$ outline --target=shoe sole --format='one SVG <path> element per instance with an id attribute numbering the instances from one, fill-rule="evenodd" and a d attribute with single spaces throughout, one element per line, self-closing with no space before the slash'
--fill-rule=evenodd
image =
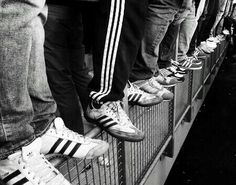
<path id="1" fill-rule="evenodd" d="M 160 104 L 163 100 L 162 100 L 158 102 L 153 102 L 148 104 L 144 104 L 136 102 L 129 102 L 130 105 L 135 106 L 135 105 L 143 107 L 149 107 Z"/>
<path id="2" fill-rule="evenodd" d="M 184 69 L 189 71 L 192 70 L 201 70 L 202 69 L 202 65 L 201 67 L 193 68 L 188 68 Z"/>
<path id="3" fill-rule="evenodd" d="M 163 102 L 169 102 L 173 100 L 174 99 L 164 99 Z"/>
<path id="4" fill-rule="evenodd" d="M 177 83 L 179 83 L 178 81 L 176 84 L 168 85 L 160 84 L 164 87 L 168 87 L 166 88 L 171 87 L 175 87 Z"/>
<path id="5" fill-rule="evenodd" d="M 145 136 L 143 136 L 143 137 L 139 139 L 135 139 L 129 138 L 120 137 L 114 134 L 105 127 L 102 127 L 104 126 L 97 124 L 100 123 L 96 120 L 90 118 L 85 114 L 84 116 L 87 121 L 89 121 L 89 122 L 94 124 L 100 128 L 105 131 L 112 136 L 122 141 L 135 142 L 139 142 L 143 140 L 144 140 Z"/>
<path id="6" fill-rule="evenodd" d="M 188 70 L 201 70 L 202 69 L 202 65 L 201 67 L 195 68 L 191 68 Z"/>

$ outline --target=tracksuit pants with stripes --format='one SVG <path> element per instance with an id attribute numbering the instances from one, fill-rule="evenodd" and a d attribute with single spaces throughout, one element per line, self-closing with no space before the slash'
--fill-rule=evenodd
<path id="1" fill-rule="evenodd" d="M 89 86 L 91 91 L 89 96 L 95 101 L 101 103 L 109 101 L 116 101 L 122 99 L 124 95 L 123 91 L 129 78 L 129 74 L 134 63 L 142 37 L 143 36 L 146 11 L 147 11 L 148 1 L 146 0 L 100 0 L 95 15 L 96 22 L 95 36 L 93 48 L 93 58 L 94 76 Z"/>

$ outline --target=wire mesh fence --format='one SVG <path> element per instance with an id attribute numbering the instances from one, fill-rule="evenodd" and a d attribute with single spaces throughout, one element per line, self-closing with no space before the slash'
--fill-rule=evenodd
<path id="1" fill-rule="evenodd" d="M 119 147 L 117 146 L 118 142 L 117 140 L 110 136 L 106 133 L 103 132 L 97 137 L 103 140 L 106 140 L 110 145 L 108 152 L 102 156 L 92 160 L 83 160 L 69 159 L 65 161 L 64 161 L 62 165 L 60 165 L 59 170 L 73 185 L 106 185 L 110 184 L 114 185 L 118 185 L 119 183 L 118 176 L 119 178 L 118 171 L 118 161 L 117 157 L 118 157 L 117 151 Z"/>
<path id="2" fill-rule="evenodd" d="M 174 123 L 176 124 L 181 118 L 188 106 L 191 106 L 193 99 L 192 99 L 202 84 L 204 79 L 211 71 L 210 69 L 211 63 L 206 63 L 215 58 L 222 61 L 225 54 L 224 51 L 227 46 L 223 42 L 218 49 L 222 55 L 211 57 L 206 60 L 202 71 L 188 73 L 185 77 L 185 81 L 174 88 L 169 88 L 175 95 L 175 99 L 169 102 L 163 102 L 157 105 L 150 107 L 130 106 L 128 110 L 129 112 L 129 116 L 134 125 L 145 133 L 145 139 L 141 142 L 136 143 L 124 142 L 119 141 L 104 132 L 100 133 L 97 138 L 107 141 L 110 145 L 109 151 L 104 155 L 98 158 L 91 160 L 85 160 L 67 159 L 58 167 L 62 174 L 70 181 L 72 185 L 138 185 L 142 181 L 150 167 L 163 148 L 169 138 L 173 135 L 174 129 Z"/>
<path id="3" fill-rule="evenodd" d="M 128 156 L 126 156 L 127 161 L 129 161 L 131 165 L 129 165 L 129 172 L 131 184 L 139 184 L 143 177 L 146 173 L 152 163 L 160 151 L 160 150 L 171 133 L 172 127 L 169 121 L 169 112 L 168 110 L 169 106 L 169 102 L 164 102 L 160 104 L 152 107 L 146 108 L 135 106 L 130 108 L 130 117 L 132 121 L 136 124 L 136 126 L 145 132 L 145 140 L 139 143 L 127 143 L 129 149 Z"/>

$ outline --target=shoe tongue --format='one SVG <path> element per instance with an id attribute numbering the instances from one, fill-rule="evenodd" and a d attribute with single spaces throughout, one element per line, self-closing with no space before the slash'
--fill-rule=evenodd
<path id="1" fill-rule="evenodd" d="M 24 147 L 22 147 L 22 155 L 23 159 L 27 159 L 35 154 L 35 153 L 38 154 L 40 153 L 40 149 L 41 149 L 42 142 L 41 138 L 38 138 L 36 139 L 30 144 Z"/>
<path id="2" fill-rule="evenodd" d="M 57 129 L 55 130 L 60 130 L 64 129 L 65 125 L 64 124 L 64 120 L 63 122 L 62 118 L 61 118 L 57 117 L 59 118 L 55 118 L 53 125 L 52 123 L 52 128 L 53 126 Z"/>

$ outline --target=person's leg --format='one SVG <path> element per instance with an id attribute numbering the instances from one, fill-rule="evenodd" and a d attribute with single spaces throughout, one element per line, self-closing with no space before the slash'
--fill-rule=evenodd
<path id="1" fill-rule="evenodd" d="M 0 27 L 0 36 L 1 40 L 0 51 L 0 76 L 1 80 L 0 85 L 1 92 L 0 97 L 1 116 L 0 129 L 0 179 L 5 183 L 9 185 L 18 184 L 55 184 L 68 185 L 70 184 L 57 169 L 52 166 L 40 153 L 42 143 L 40 138 L 34 139 L 45 133 L 49 129 L 56 110 L 56 105 L 52 98 L 47 82 L 44 60 L 43 46 L 44 38 L 44 32 L 42 23 L 44 15 L 42 13 L 45 1 L 11 1 L 5 0 L 2 1 L 0 14 L 1 18 Z M 48 174 L 46 178 L 41 174 Z"/>
<path id="2" fill-rule="evenodd" d="M 49 13 L 47 22 L 45 26 L 46 39 L 45 40 L 45 51 L 46 65 L 48 80 L 52 93 L 54 98 L 57 103 L 59 112 L 67 127 L 79 133 L 83 134 L 84 131 L 83 126 L 80 106 L 79 103 L 78 94 L 82 94 L 82 102 L 88 98 L 88 92 L 87 96 L 83 96 L 83 92 L 87 92 L 87 86 L 89 82 L 86 73 L 82 69 L 84 62 L 84 47 L 82 43 L 83 33 L 82 26 L 81 13 L 75 10 L 74 8 L 66 6 L 49 5 Z M 77 89 L 81 89 L 77 92 Z"/>
<path id="3" fill-rule="evenodd" d="M 144 133 L 135 127 L 131 122 L 124 110 L 120 101 L 124 95 L 124 89 L 128 81 L 130 71 L 138 51 L 144 28 L 144 20 L 146 13 L 146 8 L 149 1 L 123 0 L 118 1 L 112 0 L 110 1 L 102 0 L 98 2 L 99 6 L 95 15 L 96 19 L 95 40 L 93 52 L 94 76 L 89 86 L 91 90 L 90 95 L 91 102 L 88 107 L 85 116 L 87 119 L 105 130 L 113 136 L 126 141 L 140 141 L 144 139 Z M 136 98 L 139 100 L 142 96 L 142 94 Z"/>
<path id="4" fill-rule="evenodd" d="M 88 105 L 89 98 L 88 85 L 92 78 L 89 74 L 89 70 L 87 66 L 86 67 L 84 59 L 85 57 L 85 47 L 83 43 L 83 36 L 84 32 L 82 20 L 82 16 L 77 16 L 77 20 L 73 20 L 71 30 L 72 32 L 70 36 L 70 43 L 71 43 L 69 47 L 70 49 L 70 68 L 73 81 L 78 95 L 84 112 L 86 109 Z M 78 14 L 78 11 L 77 7 L 74 11 Z"/>
<path id="5" fill-rule="evenodd" d="M 99 10 L 96 15 L 96 35 L 93 52 L 94 68 L 94 77 L 90 85 L 91 89 L 91 98 L 97 101 L 101 101 L 102 102 L 119 100 L 123 98 L 123 91 L 127 82 L 131 68 L 134 62 L 143 33 L 144 25 L 144 20 L 146 13 L 147 1 L 121 0 L 116 2 L 113 0 L 111 2 L 103 0 L 99 1 Z M 105 23 L 104 25 L 104 19 L 106 17 Z"/>
<path id="6" fill-rule="evenodd" d="M 198 40 L 199 36 L 199 33 L 202 27 L 202 24 L 206 16 L 206 11 L 209 1 L 210 0 L 201 0 L 199 5 L 197 9 L 196 18 L 198 23 L 193 36 L 191 40 L 190 46 L 188 52 L 190 55 L 193 54 L 196 48 L 200 43 L 199 38 Z"/>
<path id="7" fill-rule="evenodd" d="M 158 62 L 159 67 L 161 68 L 165 68 L 171 65 L 171 59 L 175 59 L 177 53 L 176 52 L 176 42 L 178 37 L 180 25 L 178 24 L 170 24 L 170 27 L 169 25 L 168 30 L 160 46 L 160 56 Z"/>
<path id="8" fill-rule="evenodd" d="M 160 58 L 159 65 L 163 67 L 168 67 L 166 66 L 171 65 L 169 61 L 172 59 L 175 59 L 176 54 L 177 56 L 176 49 L 176 44 L 178 36 L 179 36 L 181 25 L 186 19 L 190 13 L 192 9 L 185 9 L 181 8 L 175 16 L 173 21 L 170 25 L 166 34 L 161 44 L 160 54 Z"/>
<path id="9" fill-rule="evenodd" d="M 173 93 L 172 93 L 159 84 L 160 80 L 158 77 L 158 81 L 154 75 L 159 72 L 159 67 L 157 63 L 158 58 L 159 54 L 159 46 L 170 24 L 173 20 L 178 10 L 172 8 L 167 5 L 163 7 L 159 5 L 159 2 L 155 1 L 149 4 L 148 13 L 145 24 L 145 33 L 141 43 L 140 49 L 130 76 L 130 81 L 134 83 L 142 90 L 148 93 L 153 94 L 162 99 L 167 101 L 173 99 Z M 173 80 L 168 80 L 162 76 L 162 80 L 165 81 L 165 85 L 173 85 Z"/>
<path id="10" fill-rule="evenodd" d="M 152 3 L 154 4 L 149 4 L 148 13 L 146 18 L 145 27 L 144 37 L 142 40 L 140 50 L 131 73 L 130 76 L 130 80 L 132 81 L 143 80 L 151 78 L 158 70 L 157 59 L 158 61 L 159 51 L 159 47 L 167 31 L 170 24 L 174 19 L 174 17 L 177 12 L 178 11 L 167 7 L 161 7 Z"/>
<path id="11" fill-rule="evenodd" d="M 210 0 L 208 4 L 207 11 L 207 13 L 205 19 L 202 24 L 201 29 L 199 33 L 199 42 L 204 41 L 208 38 L 209 38 L 210 32 L 216 18 L 216 16 L 218 8 L 218 2 L 219 4 L 218 0 Z"/>
<path id="12" fill-rule="evenodd" d="M 46 77 L 43 51 L 44 33 L 42 22 L 45 17 L 42 13 L 45 2 L 40 0 L 27 3 L 19 1 L 11 1 L 5 0 L 0 2 L 6 6 L 1 6 L 0 16 L 3 12 L 4 14 L 0 22 L 0 35 L 1 39 L 0 50 L 0 79 L 1 77 L 0 88 L 1 96 L 0 103 L 1 111 L 0 115 L 1 119 L 0 136 L 0 141 L 1 145 L 0 150 L 0 156 L 5 157 L 16 150 L 26 145 L 34 140 L 36 136 L 43 134 L 49 126 L 49 122 L 54 118 L 54 114 L 56 110 L 56 105 L 51 96 Z"/>
<path id="13" fill-rule="evenodd" d="M 195 15 L 195 6 L 193 2 L 193 5 L 189 13 L 182 23 L 180 25 L 179 35 L 178 48 L 178 61 L 185 59 L 187 57 L 187 53 L 189 49 L 190 43 L 197 26 L 197 21 Z"/>
<path id="14" fill-rule="evenodd" d="M 178 35 L 179 35 L 180 25 L 185 19 L 189 13 L 191 11 L 188 9 L 180 8 L 175 16 L 173 21 L 171 23 L 160 46 L 160 56 L 158 62 L 158 66 L 159 64 L 160 68 L 164 68 L 166 69 L 172 66 L 171 60 L 175 60 L 175 59 L 177 55 L 176 50 L 176 46 Z"/>

